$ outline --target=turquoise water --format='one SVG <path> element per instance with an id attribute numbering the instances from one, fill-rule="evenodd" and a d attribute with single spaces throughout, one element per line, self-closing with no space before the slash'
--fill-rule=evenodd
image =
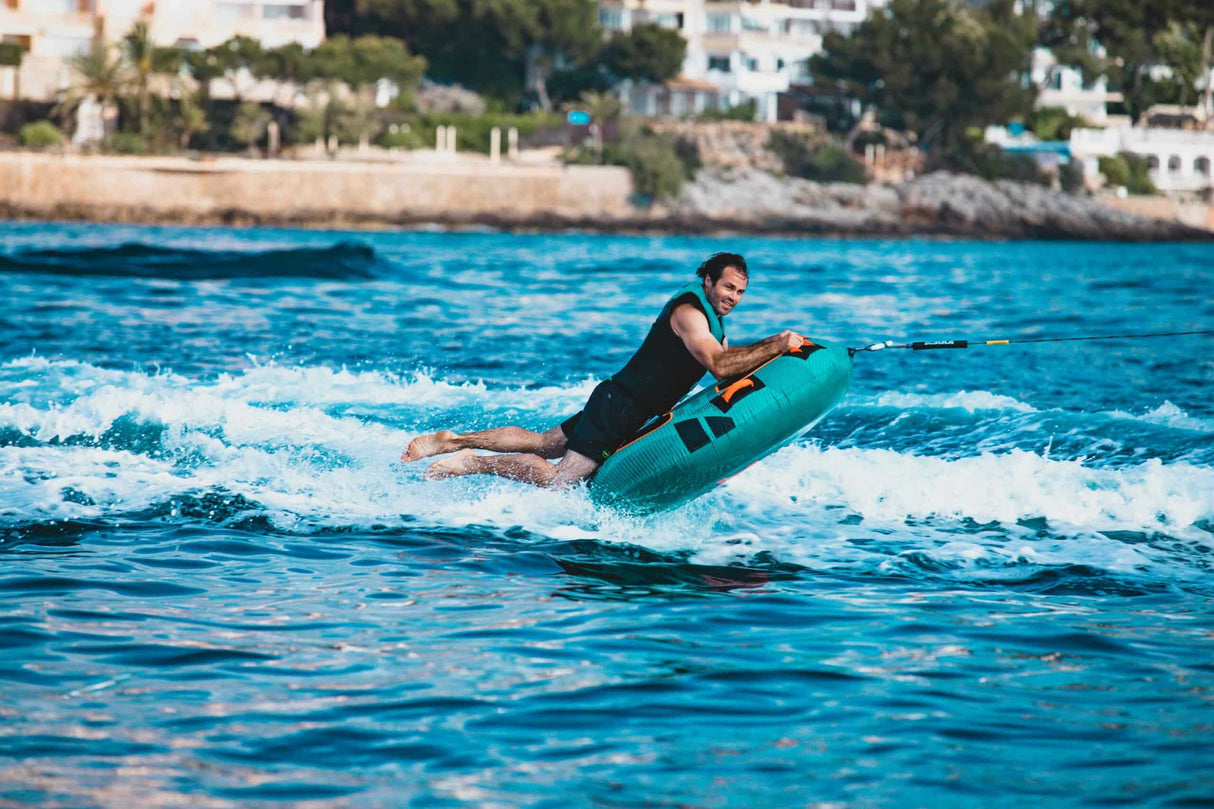
<path id="1" fill-rule="evenodd" d="M 392 234 L 0 224 L 0 528 L 0 806 L 287 805 L 306 800 L 349 806 L 723 807 L 1194 806 L 1214 803 L 1214 339 L 1197 337 L 859 356 L 851 395 L 809 435 L 681 510 L 645 519 L 595 508 L 582 492 L 550 493 L 491 479 L 428 482 L 396 460 L 410 436 L 444 427 L 464 430 L 511 422 L 545 429 L 579 408 L 594 384 L 626 361 L 664 299 L 710 251 L 739 250 L 752 262 L 751 288 L 728 325 L 735 343 L 787 327 L 854 345 L 884 340 L 1075 335 L 1214 327 L 1214 247 L 396 233 Z"/>

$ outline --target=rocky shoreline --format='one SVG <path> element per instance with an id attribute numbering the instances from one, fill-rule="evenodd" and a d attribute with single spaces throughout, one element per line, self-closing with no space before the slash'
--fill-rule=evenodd
<path id="1" fill-rule="evenodd" d="M 762 233 L 850 236 L 930 236 L 979 239 L 1056 239 L 1129 241 L 1214 240 L 1214 232 L 1170 220 L 1150 219 L 1113 209 L 1089 197 L 1067 195 L 1039 186 L 1008 181 L 989 182 L 973 176 L 932 173 L 905 182 L 888 185 L 821 184 L 802 179 L 782 177 L 753 169 L 705 168 L 667 209 L 666 220 L 702 232 L 720 229 Z"/>
<path id="2" fill-rule="evenodd" d="M 703 168 L 675 200 L 641 209 L 628 203 L 629 176 L 619 167 L 478 168 L 474 166 L 402 168 L 278 161 L 227 161 L 201 166 L 187 161 L 91 159 L 72 161 L 29 158 L 0 160 L 0 218 L 187 225 L 258 226 L 346 229 L 438 228 L 681 234 L 762 234 L 794 237 L 1020 239 L 1143 241 L 1214 241 L 1214 232 L 1169 218 L 1148 218 L 1115 209 L 1093 198 L 1065 195 L 1038 186 L 935 172 L 896 184 L 823 184 L 778 175 L 749 166 Z"/>

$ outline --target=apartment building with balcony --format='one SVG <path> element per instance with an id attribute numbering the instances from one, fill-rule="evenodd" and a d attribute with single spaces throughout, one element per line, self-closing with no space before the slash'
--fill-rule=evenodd
<path id="1" fill-rule="evenodd" d="M 1107 110 L 1108 104 L 1122 101 L 1122 94 L 1108 91 L 1108 79 L 1102 76 L 1087 81 L 1079 69 L 1058 63 L 1052 52 L 1044 48 L 1037 48 L 1033 50 L 1031 66 L 1031 80 L 1038 89 L 1038 94 L 1035 104 L 1036 108 L 1062 108 L 1070 115 L 1081 117 L 1091 125 L 1104 126 L 1110 123 Z"/>
<path id="2" fill-rule="evenodd" d="M 239 34 L 256 38 L 269 48 L 295 41 L 312 48 L 324 40 L 323 0 L 0 0 L 0 41 L 17 44 L 24 54 L 20 68 L 0 68 L 0 98 L 20 97 L 36 100 L 49 100 L 73 81 L 67 59 L 88 47 L 93 38 L 118 41 L 140 18 L 148 21 L 153 41 L 164 46 L 174 45 L 190 49 L 209 48 Z"/>
<path id="3" fill-rule="evenodd" d="M 630 86 L 624 89 L 625 103 L 633 114 L 651 115 L 696 113 L 708 107 L 725 108 L 754 100 L 759 120 L 775 121 L 777 113 L 777 97 L 793 84 L 807 80 L 808 59 L 821 49 L 822 37 L 830 29 L 848 33 L 861 23 L 874 8 L 885 7 L 885 0 L 632 0 L 600 0 L 599 20 L 606 29 L 626 30 L 639 22 L 653 22 L 678 31 L 688 43 L 681 76 L 664 87 Z M 717 88 L 714 94 L 705 87 Z"/>

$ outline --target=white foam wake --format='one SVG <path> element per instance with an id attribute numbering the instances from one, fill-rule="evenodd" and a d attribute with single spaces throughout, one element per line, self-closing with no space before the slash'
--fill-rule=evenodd
<path id="1" fill-rule="evenodd" d="M 1166 465 L 1157 460 L 1118 469 L 1095 469 L 1075 460 L 1057 460 L 1021 450 L 953 459 L 899 453 L 881 449 L 840 449 L 801 445 L 785 449 L 730 481 L 726 488 L 730 496 L 750 509 L 814 509 L 825 505 L 840 506 L 874 524 L 887 525 L 926 520 L 1011 524 L 1042 517 L 1059 529 L 1094 530 L 1179 531 L 1214 516 L 1214 469 L 1179 462 Z"/>
<path id="2" fill-rule="evenodd" d="M 1214 469 L 1190 463 L 1153 460 L 1112 469 L 1018 450 L 953 458 L 884 450 L 793 445 L 757 464 L 714 493 L 671 514 L 639 520 L 596 508 L 582 491 L 556 494 L 497 480 L 422 481 L 423 464 L 401 465 L 398 454 L 417 429 L 418 407 L 554 415 L 580 407 L 593 381 L 528 390 L 448 383 L 425 375 L 399 377 L 371 372 L 263 366 L 201 383 L 175 374 L 103 370 L 79 363 L 24 360 L 0 366 L 0 429 L 14 430 L 38 443 L 0 447 L 0 520 L 12 524 L 71 518 L 119 521 L 148 508 L 208 494 L 240 495 L 283 530 L 301 531 L 413 525 L 515 527 L 560 540 L 587 538 L 693 553 L 706 561 L 767 551 L 811 565 L 855 557 L 853 543 L 881 535 L 903 549 L 928 547 L 947 558 L 1049 556 L 1034 536 L 1043 520 L 1050 536 L 1073 543 L 1050 551 L 1058 560 L 1109 556 L 1108 565 L 1133 567 L 1143 551 L 1098 538 L 1099 532 L 1130 531 L 1210 542 L 1209 523 L 1214 520 Z M 977 392 L 950 395 L 914 406 L 997 406 L 1028 413 L 1013 400 Z M 1148 417 L 1174 419 L 1184 415 L 1165 406 Z M 973 538 L 975 531 L 998 535 L 991 546 Z"/>

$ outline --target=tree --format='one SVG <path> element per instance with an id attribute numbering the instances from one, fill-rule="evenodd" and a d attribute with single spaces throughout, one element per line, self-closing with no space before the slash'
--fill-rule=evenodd
<path id="1" fill-rule="evenodd" d="M 200 94 L 185 88 L 180 88 L 177 97 L 176 117 L 174 123 L 178 133 L 179 147 L 183 150 L 188 149 L 191 137 L 195 134 L 206 132 L 209 128 L 205 109 L 200 102 Z"/>
<path id="2" fill-rule="evenodd" d="M 584 52 L 580 57 L 556 70 L 550 78 L 548 84 L 553 98 L 562 101 L 573 101 L 586 93 L 600 93 L 608 91 L 623 80 L 660 83 L 679 75 L 686 52 L 686 41 L 676 32 L 651 23 L 642 23 L 632 27 L 628 32 L 616 31 L 600 48 Z"/>
<path id="3" fill-rule="evenodd" d="M 1083 57 L 1078 48 L 1084 43 L 1097 44 L 1108 54 L 1104 61 L 1092 55 L 1082 66 L 1088 76 L 1107 75 L 1113 88 L 1122 92 L 1128 113 L 1136 119 L 1153 104 L 1163 102 L 1186 103 L 1193 98 L 1197 77 L 1208 75 L 1214 34 L 1214 5 L 1207 0 L 1157 0 L 1148 4 L 1132 0 L 1059 0 L 1053 6 L 1046 26 L 1043 44 L 1052 48 L 1059 42 L 1076 46 L 1058 55 L 1060 63 L 1070 64 Z M 1170 75 L 1158 76 L 1157 67 L 1168 67 Z"/>
<path id="4" fill-rule="evenodd" d="M 579 54 L 599 52 L 602 34 L 597 22 L 597 4 L 592 0 L 339 0 L 326 9 L 327 20 L 347 28 L 331 27 L 333 33 L 355 34 L 375 32 L 399 35 L 411 51 L 427 58 L 430 77 L 440 82 L 454 83 L 495 96 L 512 106 L 529 100 L 543 107 L 548 100 L 547 79 L 564 65 L 575 62 Z"/>
<path id="5" fill-rule="evenodd" d="M 259 104 L 252 102 L 243 102 L 239 107 L 230 128 L 229 133 L 234 141 L 248 147 L 250 154 L 255 152 L 256 143 L 264 136 L 271 117 Z"/>
<path id="6" fill-rule="evenodd" d="M 876 107 L 884 124 L 915 131 L 925 147 L 948 149 L 964 142 L 966 128 L 1027 115 L 1031 110 L 1035 93 L 1024 78 L 1029 72 L 1031 53 L 1036 37 L 1036 18 L 1018 11 L 1014 0 L 995 0 L 983 7 L 970 7 L 958 0 L 893 0 L 885 10 L 875 12 L 849 37 L 833 31 L 824 35 L 822 52 L 810 60 L 816 82 L 836 87 Z"/>
<path id="7" fill-rule="evenodd" d="M 224 79 L 231 86 L 233 98 L 238 102 L 242 101 L 247 92 L 245 80 L 260 75 L 265 71 L 264 61 L 265 57 L 259 41 L 245 36 L 235 36 L 217 46 L 188 54 L 186 58 L 186 63 L 193 76 L 202 86 L 204 96 L 209 97 L 211 80 Z"/>
<path id="8" fill-rule="evenodd" d="M 304 85 L 313 77 L 311 53 L 299 43 L 291 42 L 276 48 L 265 50 L 257 66 L 257 76 L 276 82 L 274 97 L 276 105 L 282 90 L 286 86 L 300 87 Z M 292 99 L 284 106 L 294 106 Z"/>
<path id="9" fill-rule="evenodd" d="M 75 75 L 75 81 L 61 98 L 55 109 L 55 115 L 65 117 L 75 112 L 81 102 L 90 97 L 95 98 L 101 106 L 104 115 L 106 108 L 112 108 L 129 83 L 127 69 L 121 57 L 107 44 L 99 40 L 94 40 L 87 49 L 69 58 L 67 63 Z"/>
<path id="10" fill-rule="evenodd" d="M 402 40 L 371 35 L 353 38 L 337 34 L 306 55 L 299 72 L 310 79 L 310 93 L 312 110 L 301 123 L 301 129 L 326 140 L 333 134 L 340 140 L 365 142 L 374 136 L 380 125 L 374 106 L 373 89 L 380 80 L 387 79 L 403 89 L 411 88 L 418 84 L 425 71 L 426 60 L 422 57 L 411 55 Z"/>
<path id="11" fill-rule="evenodd" d="M 303 68 L 309 77 L 340 80 L 356 90 L 364 89 L 382 79 L 388 79 L 403 88 L 418 84 L 426 68 L 426 58 L 411 55 L 404 42 L 399 39 L 370 35 L 351 39 L 344 35 L 337 35 L 325 41 L 309 55 Z"/>
<path id="12" fill-rule="evenodd" d="M 181 63 L 181 52 L 175 48 L 157 47 L 151 39 L 149 26 L 146 20 L 139 20 L 125 36 L 122 43 L 123 54 L 134 72 L 138 108 L 139 112 L 138 132 L 146 138 L 147 134 L 151 97 L 149 86 L 152 73 L 174 73 L 179 70 Z"/>
<path id="13" fill-rule="evenodd" d="M 601 60 L 610 73 L 616 78 L 656 83 L 664 82 L 679 74 L 686 54 L 686 41 L 677 32 L 652 23 L 640 23 L 627 32 L 619 31 L 613 33 L 602 53 Z"/>

